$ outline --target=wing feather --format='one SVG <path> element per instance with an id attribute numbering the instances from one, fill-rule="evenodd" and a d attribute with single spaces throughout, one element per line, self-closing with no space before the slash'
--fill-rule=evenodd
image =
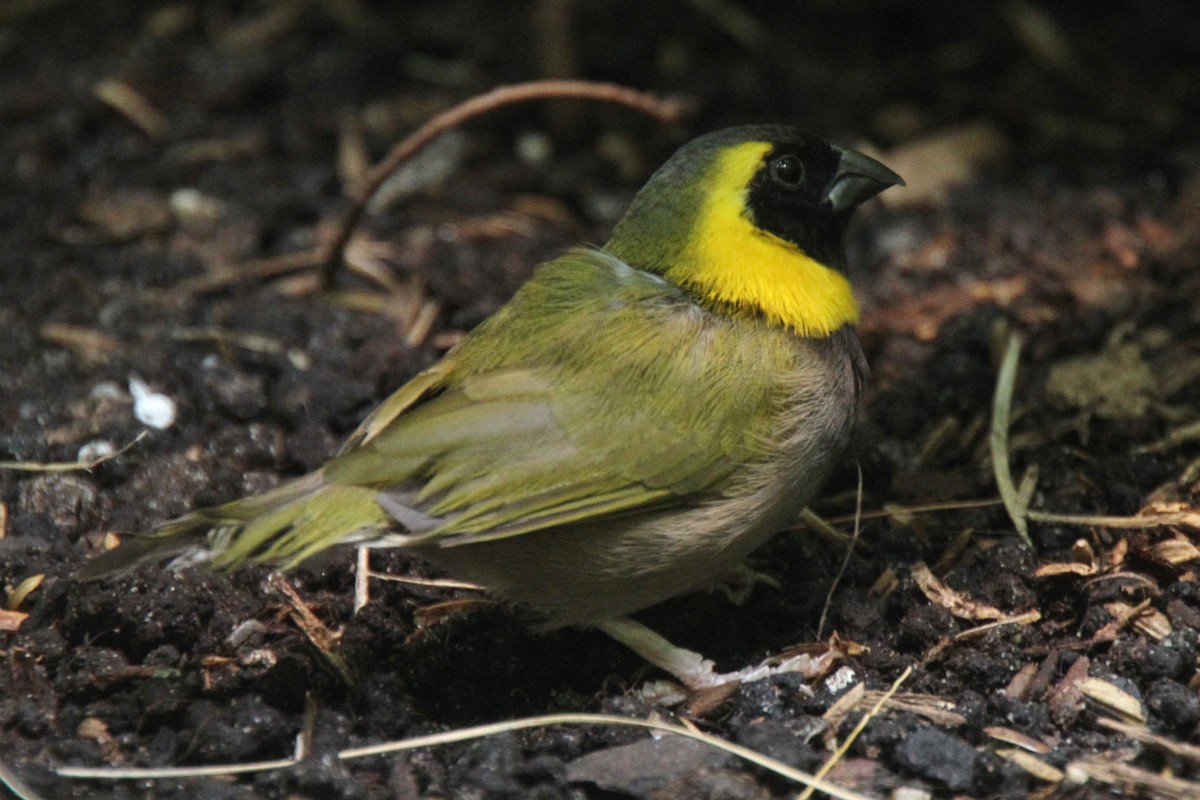
<path id="1" fill-rule="evenodd" d="M 456 546 L 584 522 L 595 522 L 719 497 L 737 466 L 758 455 L 778 399 L 770 382 L 753 379 L 788 349 L 767 341 L 750 341 L 724 317 L 706 312 L 676 287 L 599 251 L 576 251 L 542 268 L 510 303 L 447 356 L 448 368 L 426 372 L 383 404 L 361 427 L 344 452 L 324 468 L 326 482 L 375 488 L 421 517 L 439 521 L 432 531 L 416 533 L 410 541 Z"/>

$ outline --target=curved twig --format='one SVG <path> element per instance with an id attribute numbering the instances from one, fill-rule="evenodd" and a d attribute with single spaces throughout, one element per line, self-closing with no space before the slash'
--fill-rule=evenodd
<path id="1" fill-rule="evenodd" d="M 498 87 L 468 100 L 435 116 L 393 148 L 384 160 L 371 170 L 352 194 L 353 205 L 341 224 L 325 258 L 322 273 L 323 287 L 330 288 L 343 259 L 345 249 L 370 200 L 382 184 L 402 165 L 441 134 L 471 119 L 501 107 L 534 100 L 555 99 L 578 99 L 623 105 L 667 124 L 678 122 L 690 109 L 691 103 L 683 98 L 662 98 L 615 84 L 578 80 L 541 80 Z"/>

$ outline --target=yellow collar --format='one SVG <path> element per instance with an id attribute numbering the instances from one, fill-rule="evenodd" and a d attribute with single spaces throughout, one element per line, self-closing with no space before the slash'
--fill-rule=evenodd
<path id="1" fill-rule="evenodd" d="M 719 157 L 710 174 L 715 180 L 710 184 L 680 263 L 666 269 L 666 278 L 686 286 L 712 302 L 763 315 L 769 323 L 786 327 L 805 337 L 823 337 L 859 320 L 859 311 L 848 280 L 841 273 L 814 260 L 794 244 L 756 227 L 746 214 L 748 186 L 772 145 L 753 141 L 733 148 Z"/>

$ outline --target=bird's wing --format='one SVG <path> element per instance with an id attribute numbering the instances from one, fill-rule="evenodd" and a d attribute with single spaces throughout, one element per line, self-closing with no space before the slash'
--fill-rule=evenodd
<path id="1" fill-rule="evenodd" d="M 717 497 L 735 467 L 759 453 L 779 393 L 771 381 L 756 380 L 771 363 L 761 341 L 750 341 L 728 320 L 698 308 L 676 288 L 599 252 L 575 252 L 541 269 L 509 305 L 448 356 L 449 365 L 433 383 L 388 403 L 363 428 L 365 436 L 322 470 L 328 483 L 371 487 L 406 498 L 405 506 L 438 524 L 421 536 L 447 546 L 501 538 L 571 523 L 590 522 Z"/>

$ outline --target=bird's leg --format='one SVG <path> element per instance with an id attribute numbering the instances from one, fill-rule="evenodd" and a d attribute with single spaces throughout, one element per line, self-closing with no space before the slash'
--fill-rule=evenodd
<path id="1" fill-rule="evenodd" d="M 769 586 L 777 590 L 781 588 L 779 582 L 773 577 L 764 573 L 754 570 L 744 563 L 740 563 L 723 576 L 714 584 L 713 589 L 724 594 L 731 603 L 737 606 L 743 605 L 749 598 L 758 584 Z"/>
<path id="2" fill-rule="evenodd" d="M 808 677 L 815 677 L 823 672 L 827 665 L 818 663 L 821 659 L 813 659 L 806 655 L 793 656 L 778 662 L 769 659 L 758 665 L 727 673 L 716 673 L 714 662 L 704 658 L 701 654 L 677 646 L 646 626 L 627 617 L 621 617 L 595 624 L 597 628 L 637 653 L 652 664 L 670 673 L 688 689 L 694 691 L 735 683 L 751 682 L 786 672 L 798 672 Z"/>

